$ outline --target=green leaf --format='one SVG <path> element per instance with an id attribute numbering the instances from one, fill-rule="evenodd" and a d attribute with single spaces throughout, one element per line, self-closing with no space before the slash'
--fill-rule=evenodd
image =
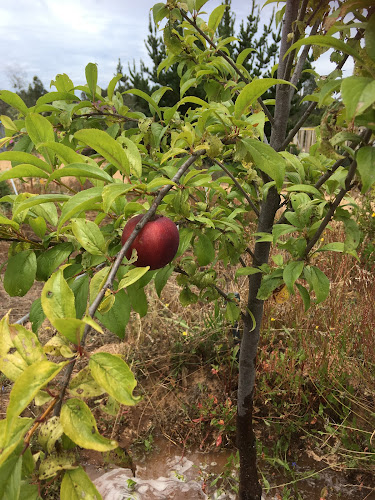
<path id="1" fill-rule="evenodd" d="M 26 105 L 22 99 L 17 94 L 7 90 L 1 90 L 0 93 L 0 100 L 4 101 L 5 102 L 19 111 L 24 115 L 27 115 L 29 111 Z"/>
<path id="2" fill-rule="evenodd" d="M 32 332 L 37 333 L 43 322 L 46 317 L 43 311 L 41 303 L 41 299 L 39 296 L 32 304 L 30 310 L 30 318 L 29 318 L 32 325 Z"/>
<path id="3" fill-rule="evenodd" d="M 240 309 L 235 303 L 231 302 L 227 302 L 227 304 L 225 314 L 226 318 L 233 324 L 237 321 L 241 313 Z"/>
<path id="4" fill-rule="evenodd" d="M 89 362 L 89 367 L 93 377 L 99 385 L 105 389 L 110 395 L 120 403 L 125 405 L 132 406 L 141 400 L 141 396 L 135 397 L 132 395 L 137 383 L 134 376 L 126 362 L 116 355 L 104 352 L 100 352 L 91 355 Z"/>
<path id="5" fill-rule="evenodd" d="M 58 230 L 60 230 L 63 224 L 69 220 L 78 213 L 88 210 L 93 209 L 97 203 L 102 201 L 102 197 L 103 187 L 93 187 L 80 192 L 71 197 L 68 197 L 68 201 L 64 205 L 62 209 L 60 219 L 58 225 Z"/>
<path id="6" fill-rule="evenodd" d="M 143 288 L 138 288 L 137 283 L 132 286 L 128 287 L 127 291 L 130 299 L 131 305 L 134 311 L 138 313 L 142 318 L 146 315 L 148 310 L 148 306 L 147 297 Z"/>
<path id="7" fill-rule="evenodd" d="M 291 85 L 290 82 L 284 80 L 271 78 L 266 78 L 262 79 L 254 80 L 248 84 L 241 90 L 239 95 L 236 100 L 235 105 L 235 118 L 241 118 L 242 114 L 244 114 L 250 105 L 252 104 L 260 97 L 271 87 L 277 84 L 287 84 Z"/>
<path id="8" fill-rule="evenodd" d="M 34 218 L 29 218 L 29 223 L 32 229 L 36 235 L 43 239 L 44 236 L 47 230 L 47 227 L 46 222 L 44 218 L 40 216 L 38 216 Z"/>
<path id="9" fill-rule="evenodd" d="M 38 485 L 29 483 L 22 479 L 21 484 L 21 488 L 19 500 L 42 500 L 38 492 Z"/>
<path id="10" fill-rule="evenodd" d="M 0 161 L 11 161 L 12 163 L 33 165 L 46 172 L 51 173 L 52 169 L 50 165 L 41 159 L 29 153 L 24 152 L 20 151 L 7 151 L 0 154 Z"/>
<path id="11" fill-rule="evenodd" d="M 79 446 L 86 449 L 90 449 L 103 452 L 115 449 L 119 445 L 116 441 L 108 439 L 100 435 L 98 431 L 95 419 L 88 406 L 83 401 L 73 398 L 66 401 L 61 410 L 60 420 L 65 434 L 74 442 Z"/>
<path id="12" fill-rule="evenodd" d="M 308 291 L 305 287 L 300 284 L 296 284 L 297 287 L 302 298 L 304 304 L 304 308 L 305 312 L 309 309 L 311 301 L 310 299 L 310 295 Z"/>
<path id="13" fill-rule="evenodd" d="M 149 270 L 150 266 L 146 266 L 148 267 L 137 267 L 130 270 L 129 270 L 121 280 L 118 286 L 118 290 L 119 289 L 125 288 L 131 285 L 137 281 Z"/>
<path id="14" fill-rule="evenodd" d="M 259 289 L 256 298 L 260 300 L 265 300 L 269 298 L 272 293 L 282 282 L 281 278 L 277 278 L 267 275 L 263 277 L 260 288 Z"/>
<path id="15" fill-rule="evenodd" d="M 82 320 L 74 317 L 69 318 L 53 318 L 53 326 L 67 339 L 72 343 L 77 345 L 79 344 L 86 326 L 88 324 L 96 330 L 103 334 L 101 327 L 94 322 L 91 317 L 84 317 Z"/>
<path id="16" fill-rule="evenodd" d="M 70 92 L 61 91 L 63 92 L 57 91 L 59 92 L 50 92 L 42 96 L 36 101 L 35 110 L 36 111 L 38 111 L 38 108 L 43 105 L 47 103 L 51 103 L 55 101 L 79 101 L 79 98 L 74 94 Z"/>
<path id="17" fill-rule="evenodd" d="M 354 76 L 343 79 L 341 86 L 341 91 L 342 99 L 346 109 L 346 116 L 348 121 L 349 121 L 356 116 L 361 114 L 367 110 L 375 101 L 375 83 L 374 79 L 370 78 L 355 76 Z"/>
<path id="18" fill-rule="evenodd" d="M 140 90 L 136 89 L 131 89 L 124 92 L 122 93 L 125 94 L 132 94 L 142 98 L 143 99 L 147 101 L 150 105 L 157 113 L 160 119 L 161 119 L 161 114 L 160 109 L 153 99 L 147 94 L 144 92 Z"/>
<path id="19" fill-rule="evenodd" d="M 13 121 L 11 118 L 6 115 L 0 115 L 0 121 L 4 128 L 13 132 L 18 132 L 18 130 L 17 126 Z"/>
<path id="20" fill-rule="evenodd" d="M 53 202 L 57 202 L 69 200 L 71 198 L 69 195 L 59 194 L 47 194 L 45 195 L 40 195 L 32 196 L 24 201 L 18 204 L 16 208 L 13 213 L 13 217 L 15 217 L 22 212 L 28 209 L 37 205 L 45 204 Z"/>
<path id="21" fill-rule="evenodd" d="M 1 482 L 0 489 L 0 496 L 1 500 L 19 500 L 21 485 L 22 459 L 22 455 L 17 457 L 13 457 L 5 464 L 0 469 L 0 478 Z M 8 467 L 11 463 L 11 467 L 7 468 Z M 6 469 L 8 469 L 6 474 Z"/>
<path id="22" fill-rule="evenodd" d="M 109 100 L 112 101 L 114 91 L 117 84 L 121 79 L 124 76 L 120 73 L 117 74 L 117 75 L 112 78 L 108 85 L 107 91 L 107 95 Z"/>
<path id="23" fill-rule="evenodd" d="M 107 182 L 113 183 L 112 177 L 100 168 L 96 166 L 79 163 L 73 163 L 68 166 L 54 171 L 49 178 L 49 182 L 55 179 L 59 179 L 63 177 L 71 176 L 78 177 L 92 178 L 100 180 Z"/>
<path id="24" fill-rule="evenodd" d="M 311 185 L 301 184 L 295 184 L 286 188 L 285 187 L 285 191 L 290 192 L 304 192 L 314 194 L 316 197 L 321 198 L 322 196 L 318 189 Z"/>
<path id="25" fill-rule="evenodd" d="M 63 277 L 63 270 L 59 269 L 56 273 L 54 273 L 44 285 L 41 296 L 41 302 L 43 310 L 50 322 L 54 325 L 54 320 L 61 318 L 75 318 L 76 316 L 74 293 L 73 292 Z"/>
<path id="26" fill-rule="evenodd" d="M 97 224 L 91 221 L 83 219 L 77 218 L 79 219 L 72 219 L 72 230 L 74 235 L 81 245 L 86 250 L 93 255 L 104 255 L 106 251 L 106 245 L 104 237 Z"/>
<path id="27" fill-rule="evenodd" d="M 117 183 L 108 185 L 103 188 L 102 196 L 103 200 L 103 208 L 104 212 L 108 213 L 112 205 L 116 198 L 120 196 L 133 189 L 135 185 L 129 184 L 124 184 Z"/>
<path id="28" fill-rule="evenodd" d="M 19 224 L 14 221 L 7 219 L 5 216 L 1 215 L 0 216 L 0 224 L 3 225 L 9 225 L 16 229 L 18 229 L 19 228 Z"/>
<path id="29" fill-rule="evenodd" d="M 357 164 L 357 168 L 361 178 L 362 184 L 362 188 L 361 190 L 362 194 L 366 193 L 371 187 L 375 182 L 375 150 L 372 146 L 367 146 L 359 149 L 356 155 Z"/>
<path id="30" fill-rule="evenodd" d="M 161 293 L 167 282 L 169 278 L 172 274 L 174 270 L 174 266 L 172 265 L 168 265 L 158 271 L 154 277 L 154 282 L 156 291 L 160 299 Z"/>
<path id="31" fill-rule="evenodd" d="M 125 329 L 130 318 L 130 312 L 131 308 L 130 301 L 128 296 L 124 290 L 120 290 L 115 297 L 115 302 L 111 309 L 107 312 L 104 315 L 97 311 L 96 316 L 99 320 L 105 327 L 116 335 L 121 339 L 123 339 L 125 335 Z"/>
<path id="32" fill-rule="evenodd" d="M 316 250 L 319 251 L 333 251 L 342 253 L 345 252 L 345 244 L 342 242 L 331 242 L 333 243 L 329 243 Z"/>
<path id="33" fill-rule="evenodd" d="M 256 49 L 252 48 L 249 48 L 242 50 L 238 56 L 235 64 L 241 66 L 244 62 L 250 53 L 254 51 Z"/>
<path id="34" fill-rule="evenodd" d="M 130 172 L 137 176 L 137 177 L 141 177 L 142 173 L 142 160 L 140 152 L 138 148 L 134 142 L 130 139 L 126 137 L 121 137 L 121 142 L 125 143 L 126 146 L 125 153 L 128 159 L 128 163 L 130 170 Z"/>
<path id="35" fill-rule="evenodd" d="M 34 177 L 35 178 L 48 178 L 49 176 L 45 171 L 35 166 L 26 164 L 19 164 L 11 169 L 3 172 L 0 176 L 0 182 L 7 179 Z"/>
<path id="36" fill-rule="evenodd" d="M 46 359 L 44 351 L 36 335 L 19 324 L 9 325 L 8 320 L 8 314 L 0 321 L 0 369 L 6 377 L 14 381 L 20 376 L 27 367 L 39 361 Z"/>
<path id="37" fill-rule="evenodd" d="M 304 261 L 291 261 L 285 266 L 283 273 L 283 278 L 286 285 L 290 294 L 294 294 L 294 284 L 301 274 L 303 270 L 304 265 Z"/>
<path id="38" fill-rule="evenodd" d="M 250 138 L 246 138 L 241 140 L 252 157 L 256 167 L 260 169 L 275 181 L 278 189 L 280 191 L 283 185 L 285 174 L 285 170 L 286 166 L 284 158 L 280 155 L 270 146 L 258 140 Z"/>
<path id="39" fill-rule="evenodd" d="M 247 276 L 259 273 L 261 272 L 261 270 L 257 268 L 253 267 L 241 267 L 236 270 L 235 276 L 236 278 L 240 276 Z"/>
<path id="40" fill-rule="evenodd" d="M 194 254 L 197 258 L 199 266 L 205 266 L 211 263 L 215 258 L 215 250 L 213 245 L 211 241 L 207 235 L 202 232 L 194 243 Z"/>
<path id="41" fill-rule="evenodd" d="M 6 419 L 0 420 L 0 465 L 4 463 L 22 441 L 24 436 L 27 432 L 31 426 L 33 422 L 33 418 L 20 418 L 15 421 L 13 426 L 9 433 L 7 427 L 8 423 Z M 1 490 L 3 483 L 4 478 L 3 474 L 4 470 L 1 466 L 0 471 L 0 499 L 1 497 Z"/>
<path id="42" fill-rule="evenodd" d="M 65 166 L 72 163 L 82 163 L 87 162 L 87 157 L 81 155 L 75 151 L 71 148 L 61 143 L 53 142 L 45 142 L 40 144 L 40 146 L 45 147 L 55 152 L 58 157 Z"/>
<path id="43" fill-rule="evenodd" d="M 15 255 L 9 258 L 4 277 L 4 288 L 11 297 L 18 296 L 24 296 L 29 291 L 33 284 L 35 279 L 37 266 L 35 253 L 31 250 L 26 250 Z"/>
<path id="44" fill-rule="evenodd" d="M 363 62 L 357 51 L 348 44 L 339 39 L 332 36 L 324 35 L 313 35 L 299 40 L 292 45 L 286 52 L 284 58 L 292 51 L 299 48 L 304 45 L 316 45 L 328 48 L 332 48 L 340 51 L 351 56 L 356 59 Z"/>
<path id="45" fill-rule="evenodd" d="M 152 9 L 153 13 L 153 19 L 156 26 L 164 17 L 166 17 L 169 12 L 168 8 L 166 8 L 165 3 L 158 3 L 154 5 Z"/>
<path id="46" fill-rule="evenodd" d="M 214 9 L 211 13 L 209 17 L 208 23 L 208 27 L 214 32 L 216 32 L 222 18 L 227 7 L 226 5 L 220 5 Z"/>
<path id="47" fill-rule="evenodd" d="M 35 146 L 38 147 L 42 143 L 49 141 L 54 142 L 54 133 L 52 125 L 45 117 L 36 113 L 29 113 L 26 117 L 25 123 L 27 132 Z M 53 154 L 51 155 L 46 148 L 40 148 L 43 154 L 50 164 L 54 163 L 53 162 Z"/>
<path id="48" fill-rule="evenodd" d="M 314 290 L 316 297 L 316 303 L 319 303 L 323 301 L 328 297 L 330 288 L 330 284 L 329 280 L 325 274 L 318 268 L 314 266 L 308 266 L 304 268 L 304 275 L 310 286 Z"/>
<path id="49" fill-rule="evenodd" d="M 90 296 L 90 303 L 91 305 L 100 291 L 103 287 L 107 279 L 110 269 L 109 267 L 105 267 L 101 269 L 92 277 L 89 288 Z"/>
<path id="50" fill-rule="evenodd" d="M 74 134 L 75 138 L 92 148 L 104 157 L 107 161 L 115 166 L 119 171 L 128 176 L 130 173 L 130 169 L 127 155 L 119 143 L 107 133 L 101 130 L 93 129 L 83 129 L 78 131 Z"/>
<path id="51" fill-rule="evenodd" d="M 94 101 L 96 91 L 98 75 L 98 69 L 96 64 L 92 63 L 88 63 L 85 69 L 85 74 L 87 83 L 93 99 Z"/>
<path id="52" fill-rule="evenodd" d="M 63 362 L 56 364 L 46 360 L 43 360 L 28 366 L 15 382 L 10 395 L 9 403 L 7 408 L 8 432 L 15 424 L 16 419 L 31 402 L 39 391 L 55 377 L 68 362 Z"/>
<path id="53" fill-rule="evenodd" d="M 76 469 L 65 473 L 61 484 L 60 495 L 60 500 L 80 500 L 84 499 L 89 500 L 102 500 L 101 496 L 81 466 Z"/>
<path id="54" fill-rule="evenodd" d="M 47 280 L 56 268 L 60 266 L 70 255 L 73 252 L 74 248 L 72 244 L 67 242 L 64 242 L 53 247 L 44 252 L 38 256 L 37 261 L 36 279 L 39 281 L 47 281 Z"/>
<path id="55" fill-rule="evenodd" d="M 87 306 L 88 297 L 89 289 L 89 277 L 88 274 L 77 277 L 70 285 L 70 286 L 74 294 L 75 299 L 76 317 L 80 319 L 85 313 Z"/>

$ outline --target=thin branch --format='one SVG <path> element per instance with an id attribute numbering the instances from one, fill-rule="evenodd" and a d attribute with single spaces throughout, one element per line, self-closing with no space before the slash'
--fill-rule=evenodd
<path id="1" fill-rule="evenodd" d="M 351 183 L 356 171 L 357 165 L 356 161 L 353 161 L 350 166 L 347 176 L 345 180 L 345 187 L 340 190 L 334 201 L 331 205 L 329 210 L 314 235 L 308 243 L 305 250 L 305 258 L 309 253 L 315 244 L 318 240 L 332 218 L 337 208 L 340 204 L 342 200 L 351 187 Z"/>
<path id="2" fill-rule="evenodd" d="M 216 285 L 214 284 L 212 284 L 208 286 L 210 286 L 215 289 L 224 300 L 228 302 L 232 302 L 236 304 L 237 304 L 236 300 L 231 298 L 221 289 Z M 174 269 L 175 272 L 179 274 L 181 274 L 185 276 L 189 276 L 189 274 L 180 267 L 178 266 L 177 265 Z"/>
<path id="3" fill-rule="evenodd" d="M 98 112 L 85 113 L 79 114 L 73 114 L 73 118 L 90 117 L 100 117 L 100 116 L 116 118 L 118 120 L 133 122 L 139 123 L 139 119 L 127 117 L 116 113 L 102 112 L 98 111 Z"/>
<path id="4" fill-rule="evenodd" d="M 343 158 L 338 159 L 330 169 L 321 176 L 315 184 L 315 188 L 319 189 L 334 173 L 338 168 L 342 165 L 343 161 L 349 157 L 349 153 L 347 151 L 343 153 Z M 366 131 L 362 134 L 360 143 L 367 144 L 371 137 L 372 133 L 371 129 L 366 129 Z M 352 148 L 356 145 L 352 141 L 349 147 Z"/>
<path id="5" fill-rule="evenodd" d="M 301 55 L 300 55 L 291 79 L 291 84 L 296 86 L 302 73 L 303 67 L 306 61 L 309 50 L 311 46 L 312 45 L 306 45 L 302 51 Z M 312 28 L 310 33 L 309 36 L 315 35 L 317 32 L 318 28 L 320 24 L 320 21 L 317 21 Z M 290 97 L 291 99 L 293 95 L 295 90 L 292 86 L 291 89 L 291 93 Z"/>
<path id="6" fill-rule="evenodd" d="M 301 4 L 297 20 L 296 19 L 297 22 L 294 27 L 294 33 L 292 42 L 292 46 L 299 38 L 299 33 L 298 22 L 302 22 L 306 11 L 307 3 L 308 5 L 308 0 L 303 0 Z M 296 50 L 293 50 L 288 56 L 285 68 L 283 79 L 289 81 L 289 79 Z"/>
<path id="7" fill-rule="evenodd" d="M 253 210 L 258 217 L 259 215 L 259 211 L 258 209 L 253 202 L 248 194 L 239 183 L 233 174 L 229 171 L 225 165 L 216 159 L 212 160 L 230 177 L 236 186 L 244 196 Z"/>
<path id="8" fill-rule="evenodd" d="M 118 254 L 106 281 L 90 307 L 88 313 L 89 316 L 93 318 L 105 294 L 106 290 L 112 288 L 116 274 L 128 250 L 141 230 L 155 214 L 158 207 L 165 196 L 174 185 L 168 184 L 161 189 L 147 212 L 137 224 L 132 233 Z M 59 416 L 65 393 L 73 371 L 76 359 L 68 366 L 65 374 L 62 388 L 60 392 L 59 400 L 54 411 L 54 415 Z M 205 148 L 192 154 L 183 164 L 172 179 L 172 183 L 178 183 L 181 178 L 188 169 L 196 160 L 200 156 L 206 153 Z M 86 325 L 81 341 L 81 346 L 83 347 L 91 327 Z"/>
<path id="9" fill-rule="evenodd" d="M 311 114 L 317 106 L 317 102 L 314 101 L 310 103 L 310 104 L 303 115 L 301 117 L 293 128 L 289 133 L 285 140 L 282 144 L 280 148 L 281 151 L 285 149 L 299 130 L 307 119 Z"/>
<path id="10" fill-rule="evenodd" d="M 19 324 L 22 325 L 29 321 L 30 313 L 27 313 L 27 314 L 15 322 L 15 324 Z"/>
<path id="11" fill-rule="evenodd" d="M 240 70 L 237 66 L 232 60 L 224 51 L 218 50 L 216 45 L 198 26 L 195 21 L 191 20 L 185 13 L 181 8 L 180 12 L 183 18 L 196 29 L 196 30 L 215 50 L 219 56 L 223 57 L 234 70 L 243 82 L 247 84 L 251 82 Z M 261 106 L 263 110 L 270 122 L 273 127 L 274 124 L 274 119 L 270 112 L 263 102 L 261 98 L 258 98 L 258 102 Z"/>

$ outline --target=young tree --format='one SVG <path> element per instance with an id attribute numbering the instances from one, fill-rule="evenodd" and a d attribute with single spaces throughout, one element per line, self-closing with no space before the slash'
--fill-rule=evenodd
<path id="1" fill-rule="evenodd" d="M 108 353 L 85 353 L 86 337 L 103 325 L 123 339 L 131 308 L 142 316 L 148 312 L 144 287 L 153 282 L 159 294 L 173 271 L 179 273 L 180 301 L 186 306 L 199 300 L 225 301 L 228 321 L 242 323 L 237 406 L 237 432 L 240 461 L 239 499 L 261 500 L 252 417 L 257 348 L 261 332 L 264 302 L 273 294 L 300 294 L 307 310 L 312 302 L 320 303 L 329 295 L 329 281 L 318 266 L 319 251 L 346 252 L 356 256 L 358 230 L 351 213 L 352 199 L 345 199 L 358 177 L 364 194 L 375 182 L 373 135 L 374 127 L 375 15 L 367 3 L 342 2 L 339 6 L 286 0 L 276 78 L 252 79 L 243 64 L 247 51 L 233 61 L 225 51 L 226 41 L 214 36 L 226 8 L 219 5 L 204 22 L 200 13 L 205 0 L 194 0 L 182 5 L 172 0 L 154 5 L 153 14 L 156 24 L 165 19 L 164 36 L 168 41 L 164 68 L 179 64 L 180 99 L 174 107 L 159 105 L 167 87 L 159 88 L 150 95 L 136 88 L 124 91 L 146 100 L 152 117 L 130 111 L 119 92 L 113 92 L 120 76 L 112 78 L 105 98 L 98 93 L 96 64 L 86 66 L 87 85 L 76 87 L 66 74 L 55 77 L 56 91 L 42 96 L 31 109 L 14 93 L 2 90 L 0 98 L 20 111 L 20 120 L 7 122 L 7 130 L 15 137 L 27 137 L 40 156 L 18 150 L 0 154 L 0 158 L 14 162 L 13 170 L 3 173 L 0 178 L 35 177 L 59 184 L 66 175 L 89 179 L 94 186 L 76 193 L 8 196 L 3 200 L 12 204 L 12 218 L 1 217 L 0 238 L 13 241 L 3 283 L 10 296 L 24 296 L 35 280 L 46 281 L 40 299 L 33 304 L 30 317 L 35 333 L 46 316 L 59 334 L 43 348 L 35 334 L 19 325 L 10 325 L 8 315 L 1 321 L 0 369 L 14 384 L 5 420 L 0 421 L 0 464 L 7 473 L 7 488 L 18 492 L 21 484 L 37 495 L 38 487 L 30 483 L 30 441 L 37 432 L 45 454 L 39 469 L 39 491 L 45 478 L 62 471 L 61 498 L 65 500 L 82 491 L 101 498 L 70 452 L 71 444 L 106 452 L 119 444 L 98 434 L 94 417 L 83 399 L 106 392 L 123 405 L 137 404 L 135 379 L 125 361 Z M 136 266 L 137 254 L 125 259 L 136 237 L 157 212 L 179 222 L 180 241 L 176 261 L 158 270 Z M 287 128 L 292 98 L 311 46 L 333 50 L 338 67 L 324 79 L 318 79 L 307 110 L 288 134 Z M 308 153 L 297 157 L 284 150 L 317 105 L 324 111 L 317 142 Z M 220 263 L 247 284 L 248 294 L 242 303 L 216 283 L 216 264 Z M 332 219 L 344 225 L 346 240 L 317 246 Z M 125 222 L 134 214 L 144 214 L 121 248 L 120 239 Z M 47 403 L 39 418 L 21 418 L 21 414 L 31 401 Z M 262 95 L 276 85 L 274 114 L 263 103 Z M 205 99 L 184 95 L 192 85 L 203 85 Z M 101 164 L 79 153 L 88 146 L 105 159 Z M 355 75 L 343 77 L 342 69 L 349 57 L 355 61 Z M 90 357 L 86 366 L 72 379 L 75 362 Z M 80 101 L 72 90 L 82 90 L 90 102 Z M 270 144 L 265 140 L 264 123 L 271 124 Z M 54 364 L 45 354 L 62 356 L 65 360 Z M 27 223 L 34 232 L 33 238 L 22 230 Z M 98 212 L 94 220 L 84 218 L 85 212 Z M 61 386 L 54 379 L 63 370 L 64 376 Z M 117 171 L 123 175 L 123 182 L 112 178 Z M 183 104 L 192 106 L 181 113 Z M 216 177 L 219 169 L 225 177 Z"/>

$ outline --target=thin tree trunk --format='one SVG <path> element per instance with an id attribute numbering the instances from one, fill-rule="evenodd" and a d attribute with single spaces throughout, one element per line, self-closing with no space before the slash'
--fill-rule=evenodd
<path id="1" fill-rule="evenodd" d="M 239 451 L 240 467 L 239 500 L 261 500 L 262 489 L 259 482 L 256 459 L 256 441 L 252 424 L 255 383 L 256 358 L 260 334 L 260 329 L 263 316 L 263 301 L 257 299 L 257 294 L 261 284 L 262 274 L 258 273 L 249 276 L 249 290 L 247 312 L 245 316 L 239 363 L 239 372 L 237 422 L 237 446 Z M 289 90 L 287 85 L 277 85 L 274 124 L 272 130 L 270 144 L 276 151 L 280 150 L 285 139 L 290 107 Z M 289 79 L 289 70 L 284 59 L 284 55 L 290 44 L 287 37 L 293 30 L 292 26 L 298 15 L 299 0 L 287 0 L 282 36 L 278 73 L 278 78 Z M 257 231 L 271 233 L 276 213 L 280 204 L 280 197 L 275 187 L 269 190 L 260 210 Z M 255 244 L 253 266 L 259 266 L 268 262 L 271 245 L 268 241 Z"/>

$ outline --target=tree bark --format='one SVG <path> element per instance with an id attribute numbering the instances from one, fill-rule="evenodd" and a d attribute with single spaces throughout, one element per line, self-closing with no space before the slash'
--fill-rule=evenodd
<path id="1" fill-rule="evenodd" d="M 240 465 L 239 500 L 261 500 L 262 489 L 259 482 L 256 459 L 256 441 L 252 423 L 253 411 L 253 402 L 255 386 L 256 358 L 260 334 L 260 330 L 263 314 L 263 301 L 256 298 L 261 284 L 262 274 L 258 273 L 249 276 L 249 289 L 247 309 L 244 319 L 243 335 L 241 343 L 239 365 L 239 376 L 237 410 L 237 446 L 239 451 Z M 290 108 L 289 90 L 285 84 L 277 86 L 274 122 L 272 129 L 270 144 L 275 150 L 279 151 L 285 139 Z M 293 23 L 298 17 L 299 0 L 287 0 L 282 36 L 278 72 L 278 78 L 289 78 L 288 70 L 284 56 L 290 44 L 287 37 L 293 30 Z M 275 216 L 280 204 L 280 197 L 275 187 L 271 187 L 260 209 L 257 231 L 272 233 Z M 271 245 L 269 242 L 255 242 L 253 265 L 257 267 L 268 262 Z"/>

